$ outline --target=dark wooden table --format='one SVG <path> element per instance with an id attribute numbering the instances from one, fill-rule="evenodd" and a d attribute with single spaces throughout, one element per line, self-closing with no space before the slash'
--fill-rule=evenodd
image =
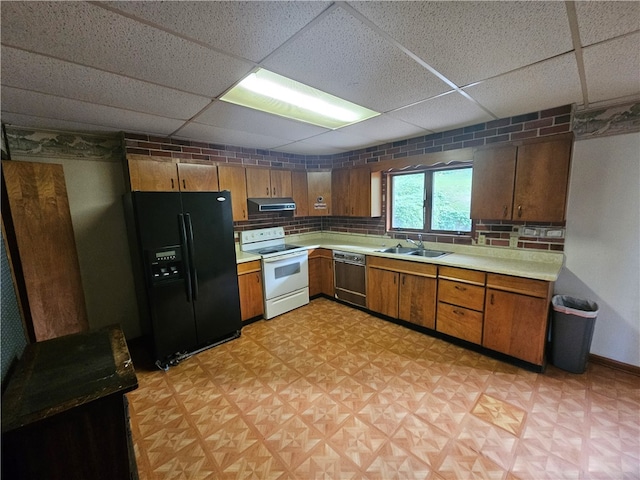
<path id="1" fill-rule="evenodd" d="M 2 398 L 2 479 L 93 480 L 129 480 L 138 478 L 129 425 L 127 400 L 124 394 L 137 388 L 137 379 L 124 336 L 119 327 L 113 326 L 99 330 L 70 335 L 28 345 L 8 383 Z"/>

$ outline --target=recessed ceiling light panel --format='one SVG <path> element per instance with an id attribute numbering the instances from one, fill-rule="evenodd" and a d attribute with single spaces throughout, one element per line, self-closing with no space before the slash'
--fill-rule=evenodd
<path id="1" fill-rule="evenodd" d="M 264 69 L 259 69 L 246 77 L 219 99 L 227 102 L 331 129 L 336 129 L 374 117 L 380 113 L 352 103 Z"/>

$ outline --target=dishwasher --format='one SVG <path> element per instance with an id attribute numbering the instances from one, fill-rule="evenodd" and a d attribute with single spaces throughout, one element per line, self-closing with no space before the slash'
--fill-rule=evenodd
<path id="1" fill-rule="evenodd" d="M 366 307 L 366 278 L 365 255 L 354 253 L 338 251 L 333 250 L 335 292 L 335 298 L 339 300 L 359 306 Z"/>

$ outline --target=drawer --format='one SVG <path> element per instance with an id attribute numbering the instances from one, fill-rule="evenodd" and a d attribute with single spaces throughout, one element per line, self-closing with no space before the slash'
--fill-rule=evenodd
<path id="1" fill-rule="evenodd" d="M 461 307 L 442 303 L 438 303 L 437 319 L 436 324 L 436 331 L 477 344 L 482 344 L 483 313 Z"/>
<path id="2" fill-rule="evenodd" d="M 552 286 L 552 282 L 496 274 L 488 274 L 487 279 L 487 286 L 493 288 L 500 290 L 532 296 L 542 298 L 546 298 L 550 296 Z"/>
<path id="3" fill-rule="evenodd" d="M 439 270 L 439 277 L 455 281 L 459 281 L 465 283 L 469 283 L 484 286 L 486 274 L 480 271 L 470 270 L 453 267 L 441 266 Z"/>
<path id="4" fill-rule="evenodd" d="M 245 262 L 237 264 L 237 271 L 238 275 L 252 273 L 261 271 L 261 261 L 259 260 L 253 261 Z"/>
<path id="5" fill-rule="evenodd" d="M 440 278 L 438 282 L 438 301 L 469 308 L 478 311 L 482 311 L 484 307 L 484 301 L 485 291 L 484 287 L 444 279 Z"/>

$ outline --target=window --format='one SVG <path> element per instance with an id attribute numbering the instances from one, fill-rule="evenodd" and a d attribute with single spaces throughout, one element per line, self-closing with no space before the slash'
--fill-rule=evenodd
<path id="1" fill-rule="evenodd" d="M 470 210 L 472 167 L 459 168 L 436 170 L 429 170 L 407 173 L 397 173 L 389 175 L 390 195 L 390 212 L 388 230 L 415 230 L 423 232 L 471 232 Z"/>

